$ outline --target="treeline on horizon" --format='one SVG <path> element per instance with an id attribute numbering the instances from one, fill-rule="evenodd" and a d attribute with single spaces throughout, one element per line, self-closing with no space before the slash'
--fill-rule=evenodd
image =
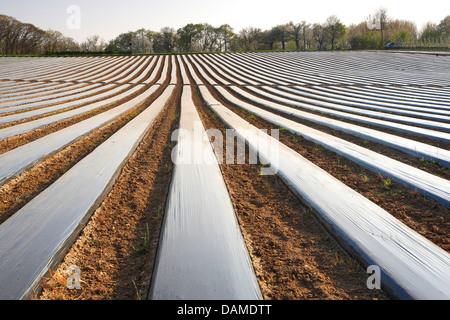
<path id="1" fill-rule="evenodd" d="M 275 26 L 268 30 L 251 27 L 245 28 L 236 33 L 230 25 L 226 24 L 216 27 L 207 23 L 189 24 L 177 30 L 171 27 L 164 27 L 158 32 L 145 29 L 141 29 L 120 34 L 116 38 L 106 42 L 97 35 L 89 36 L 82 44 L 56 30 L 45 31 L 31 24 L 23 23 L 12 17 L 0 14 L 0 55 L 36 55 L 57 53 L 84 54 L 82 53 L 135 54 L 190 52 L 226 52 L 280 50 L 335 50 L 346 49 L 355 50 L 382 49 L 388 42 L 401 42 L 405 48 L 425 48 L 450 49 L 450 14 L 437 23 L 428 22 L 420 31 L 414 21 L 394 19 L 389 16 L 386 9 L 381 8 L 358 24 L 344 25 L 336 15 L 331 15 L 324 23 L 292 22 Z"/>

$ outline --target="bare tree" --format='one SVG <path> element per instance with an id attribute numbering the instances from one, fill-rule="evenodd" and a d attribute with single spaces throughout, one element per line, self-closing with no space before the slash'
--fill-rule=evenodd
<path id="1" fill-rule="evenodd" d="M 262 30 L 259 28 L 249 27 L 241 30 L 239 34 L 239 39 L 241 50 L 245 50 L 250 51 L 256 50 L 258 48 L 259 42 L 260 39 L 262 34 Z"/>
<path id="2" fill-rule="evenodd" d="M 325 26 L 319 23 L 314 23 L 312 27 L 312 34 L 314 39 L 317 44 L 317 46 L 318 50 L 322 50 L 325 48 L 324 43 L 325 45 L 326 35 Z"/>
<path id="3" fill-rule="evenodd" d="M 389 25 L 388 32 L 385 32 L 385 40 L 389 39 L 389 41 L 408 43 L 410 44 L 418 39 L 418 30 L 416 24 L 412 21 L 405 20 L 391 19 Z"/>
<path id="4" fill-rule="evenodd" d="M 86 41 L 80 44 L 83 51 L 98 52 L 103 51 L 106 46 L 104 40 L 100 38 L 101 37 L 97 35 L 94 35 L 87 37 Z"/>
<path id="5" fill-rule="evenodd" d="M 44 36 L 43 37 L 43 42 L 42 44 L 45 51 L 50 52 L 56 52 L 61 51 L 62 44 L 64 41 L 64 36 L 61 32 L 54 30 L 50 29 L 46 31 Z"/>
<path id="6" fill-rule="evenodd" d="M 306 50 L 307 48 L 307 43 L 310 42 L 311 35 L 312 33 L 310 24 L 306 23 L 306 21 L 302 21 L 301 24 L 302 26 L 301 37 L 303 41 L 303 49 Z"/>
<path id="7" fill-rule="evenodd" d="M 175 29 L 174 29 L 170 27 L 163 27 L 159 33 L 155 35 L 153 42 L 153 46 L 154 52 L 161 53 L 165 52 L 163 53 L 173 52 L 176 50 L 177 38 L 176 34 Z"/>
<path id="8" fill-rule="evenodd" d="M 202 45 L 202 51 L 207 51 L 211 52 L 215 51 L 214 48 L 218 41 L 218 37 L 217 30 L 216 28 L 209 24 L 205 23 L 204 25 L 203 23 L 202 37 L 202 41 L 201 39 Z"/>
<path id="9" fill-rule="evenodd" d="M 387 30 L 389 23 L 390 19 L 387 13 L 387 9 L 382 7 L 381 6 L 374 14 L 374 18 L 379 27 L 381 40 L 380 46 L 384 45 L 385 38 L 385 34 Z"/>
<path id="10" fill-rule="evenodd" d="M 21 23 L 15 19 L 11 17 L 6 17 L 5 15 L 6 18 L 1 22 L 4 24 L 3 29 L 2 35 L 0 36 L 2 40 L 2 51 L 6 54 L 13 54 L 15 50 L 15 43 L 16 43 L 19 36 L 19 30 Z"/>
<path id="11" fill-rule="evenodd" d="M 273 47 L 276 40 L 275 39 L 272 31 L 271 30 L 267 30 L 262 32 L 261 31 L 260 40 L 261 42 L 267 46 L 263 48 L 266 49 L 273 50 Z"/>
<path id="12" fill-rule="evenodd" d="M 227 51 L 228 49 L 229 43 L 232 37 L 236 36 L 235 35 L 231 26 L 227 24 L 224 24 L 217 28 L 217 33 L 219 45 L 219 51 L 223 51 L 221 50 Z"/>
<path id="13" fill-rule="evenodd" d="M 130 51 L 132 50 L 132 46 L 133 32 L 129 32 L 125 33 L 122 33 L 117 36 L 113 41 L 113 43 L 115 51 L 123 52 L 126 51 Z"/>
<path id="14" fill-rule="evenodd" d="M 148 35 L 148 31 L 144 29 L 140 29 L 132 33 L 131 44 L 131 49 L 133 53 L 148 53 L 152 52 L 152 42 L 149 36 Z"/>
<path id="15" fill-rule="evenodd" d="M 203 28 L 203 24 L 194 24 L 190 23 L 181 28 L 177 29 L 178 43 L 179 50 L 186 52 L 190 52 L 197 48 L 197 43 L 201 40 Z"/>
<path id="16" fill-rule="evenodd" d="M 289 24 L 293 38 L 295 42 L 296 48 L 296 50 L 299 50 L 301 37 L 302 33 L 302 29 L 303 27 L 302 23 L 299 23 L 295 24 L 291 21 Z"/>
<path id="17" fill-rule="evenodd" d="M 31 24 L 22 23 L 14 18 L 4 15 L 0 15 L 0 54 L 32 54 L 41 53 L 42 48 L 41 43 L 45 32 Z"/>
<path id="18" fill-rule="evenodd" d="M 329 17 L 328 17 L 325 23 L 325 32 L 329 41 L 331 45 L 331 49 L 334 50 L 336 41 L 344 36 L 346 31 L 346 27 L 342 24 L 338 17 L 334 15 L 333 15 Z"/>
<path id="19" fill-rule="evenodd" d="M 283 25 L 278 25 L 272 28 L 273 37 L 277 40 L 281 42 L 282 46 L 282 50 L 285 50 L 286 48 L 286 42 L 289 41 L 290 37 L 290 25 L 288 24 L 281 24 Z"/>
<path id="20" fill-rule="evenodd" d="M 441 20 L 437 27 L 440 35 L 446 41 L 450 41 L 450 15 L 448 15 L 442 20 Z"/>

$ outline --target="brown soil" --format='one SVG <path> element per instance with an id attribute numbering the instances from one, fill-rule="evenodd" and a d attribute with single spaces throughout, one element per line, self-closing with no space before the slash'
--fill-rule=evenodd
<path id="1" fill-rule="evenodd" d="M 402 137 L 421 142 L 434 146 L 448 150 L 450 149 L 450 143 L 447 143 L 422 136 L 409 133 L 400 132 L 392 129 L 385 128 L 381 128 L 374 125 L 358 122 L 353 120 L 345 119 L 345 122 L 369 128 L 376 130 L 380 130 L 389 134 L 398 135 Z M 337 120 L 344 120 L 339 117 L 331 115 L 304 109 L 280 102 L 264 96 L 262 96 L 257 93 L 248 91 L 245 86 L 243 86 L 229 81 L 234 85 L 241 88 L 242 90 L 247 91 L 253 95 L 281 105 L 287 106 L 293 108 L 301 109 L 302 111 L 311 113 Z M 275 112 L 270 109 L 266 109 L 275 113 L 299 122 L 303 122 L 297 118 L 280 113 Z M 207 73 L 213 80 L 218 78 L 204 69 L 203 72 Z M 239 98 L 254 105 L 254 103 L 244 97 L 239 96 Z M 213 70 L 217 70 L 219 67 L 216 68 L 213 64 L 208 66 Z M 229 73 L 220 69 L 220 73 L 225 75 L 229 75 Z M 307 124 L 318 128 L 319 126 L 311 122 Z M 274 93 L 268 91 L 261 87 L 260 89 L 269 93 L 272 94 Z M 192 67 L 196 70 L 198 69 L 195 66 Z M 311 87 L 306 85 L 303 87 Z M 197 75 L 202 78 L 200 74 Z M 265 107 L 258 106 L 257 106 L 261 108 Z M 378 85 L 374 85 L 375 88 Z M 291 94 L 293 92 L 288 92 Z"/>
<path id="2" fill-rule="evenodd" d="M 149 86 L 145 86 L 131 95 L 126 96 L 126 97 L 88 112 L 63 120 L 42 127 L 35 130 L 12 137 L 10 137 L 0 141 L 0 154 L 3 153 L 40 138 L 51 133 L 55 132 L 79 122 L 109 110 L 122 104 L 134 98 L 149 88 Z M 34 117 L 26 120 L 5 125 L 3 128 L 27 122 L 67 111 L 81 107 L 80 105 L 78 107 L 67 109 L 60 111 L 43 115 L 43 116 Z"/>
<path id="3" fill-rule="evenodd" d="M 62 102 L 55 102 L 51 100 L 53 99 L 44 99 L 41 101 L 48 101 L 49 103 L 44 105 L 22 109 L 15 111 L 4 113 L 3 112 L 2 117 L 4 116 L 8 116 L 10 115 L 23 113 L 36 110 L 58 105 L 62 103 L 66 103 L 76 101 L 80 98 L 69 98 L 74 94 L 69 94 L 71 95 L 66 95 L 67 99 Z M 83 98 L 89 98 L 108 91 L 115 88 L 116 87 L 110 88 L 103 88 L 107 85 L 103 84 L 102 84 L 97 88 L 102 88 L 97 91 L 89 93 L 83 96 Z M 88 90 L 95 90 L 92 88 Z M 63 97 L 58 97 L 61 98 Z"/>
<path id="4" fill-rule="evenodd" d="M 181 86 L 177 86 L 174 95 L 125 166 L 108 196 L 94 213 L 78 239 L 70 249 L 59 267 L 43 279 L 42 292 L 33 299 L 98 300 L 130 300 L 147 298 L 172 171 L 171 151 L 174 144 L 171 140 L 171 134 L 178 126 Z M 260 165 L 238 165 L 222 164 L 221 169 L 235 207 L 236 213 L 264 299 L 272 300 L 386 300 L 390 297 L 381 290 L 368 290 L 366 283 L 368 276 L 363 267 L 347 253 L 323 227 L 309 207 L 296 197 L 278 176 L 264 176 L 259 174 Z M 279 137 L 282 142 L 385 209 L 396 217 L 446 250 L 450 250 L 450 242 L 446 237 L 450 230 L 450 219 L 446 210 L 416 194 L 392 183 L 387 185 L 385 178 L 371 174 L 341 157 L 299 137 L 282 130 Z M 14 179 L 0 188 L 0 224 L 26 203 L 139 113 L 161 92 L 166 83 L 145 104 L 92 133 Z M 200 99 L 197 88 L 193 87 L 193 98 L 205 128 L 227 129 L 224 124 Z M 81 268 L 81 290 L 70 290 L 66 288 L 67 267 L 74 264 Z M 224 101 L 223 104 L 259 128 L 270 129 L 272 125 Z M 17 140 L 16 146 L 69 125 L 75 118 L 66 122 L 32 133 Z M 1 151 L 9 150 L 6 144 L 0 146 Z M 220 102 L 221 96 L 214 94 Z"/>
<path id="5" fill-rule="evenodd" d="M 373 125 L 355 121 L 354 120 L 344 119 L 340 118 L 340 117 L 328 114 L 317 112 L 319 115 L 333 119 L 338 120 L 357 125 L 369 128 L 376 130 L 380 130 L 387 133 L 400 136 L 406 138 L 417 141 L 448 150 L 450 147 L 450 143 L 448 143 L 430 138 L 410 133 L 401 132 L 392 129 L 380 127 Z M 303 109 L 299 107 L 298 108 L 306 112 L 315 113 L 315 112 L 307 109 Z M 290 105 L 282 103 L 269 99 L 270 100 L 290 107 L 297 108 Z M 245 87 L 241 88 L 245 90 Z M 438 129 L 434 131 L 439 131 Z M 264 90 L 263 88 L 260 89 Z"/>
<path id="6" fill-rule="evenodd" d="M 79 238 L 69 251 L 61 265 L 50 278 L 44 280 L 42 293 L 37 299 L 86 299 L 91 300 L 104 299 L 121 300 L 146 299 L 151 277 L 164 210 L 164 205 L 170 182 L 172 168 L 170 135 L 178 126 L 180 89 L 179 87 L 173 97 L 145 137 L 134 154 L 127 163 L 109 195 L 95 212 Z M 81 268 L 82 290 L 67 290 L 65 280 L 68 276 L 64 274 L 67 267 L 75 264 Z"/>
<path id="7" fill-rule="evenodd" d="M 170 182 L 172 168 L 171 151 L 173 144 L 170 140 L 172 132 L 177 128 L 179 115 L 179 103 L 181 87 L 177 87 L 172 97 L 123 169 L 111 192 L 95 212 L 79 238 L 69 251 L 58 269 L 50 272 L 49 276 L 42 281 L 42 292 L 33 298 L 44 300 L 50 299 L 83 300 L 111 299 L 115 300 L 134 299 L 145 299 L 149 288 L 150 282 L 164 210 L 165 200 Z M 74 264 L 80 267 L 82 275 L 82 291 L 70 290 L 66 288 L 67 267 Z"/>
<path id="8" fill-rule="evenodd" d="M 242 165 L 222 164 L 221 168 L 234 205 L 264 298 L 278 300 L 345 300 L 388 299 L 387 295 L 379 290 L 369 290 L 366 285 L 367 275 L 361 266 L 344 251 L 316 219 L 307 205 L 303 204 L 286 186 L 278 176 L 264 176 L 259 174 L 260 166 L 247 164 Z M 206 129 L 212 128 L 221 129 L 225 135 L 225 126 L 203 103 L 195 92 L 195 101 L 200 115 Z"/>
<path id="9" fill-rule="evenodd" d="M 235 207 L 236 212 L 264 298 L 279 300 L 311 300 L 318 299 L 323 300 L 356 299 L 360 300 L 373 299 L 388 299 L 387 295 L 379 290 L 369 290 L 366 285 L 367 275 L 361 266 L 345 252 L 316 219 L 311 212 L 309 206 L 302 203 L 287 187 L 278 176 L 264 176 L 259 174 L 260 166 L 247 164 L 241 165 L 226 164 L 224 159 L 221 169 Z M 210 109 L 205 106 L 198 93 L 197 89 L 193 87 L 193 97 L 206 130 L 210 128 L 221 129 L 224 135 L 226 127 Z M 272 126 L 265 126 L 268 130 Z"/>
<path id="10" fill-rule="evenodd" d="M 46 115 L 29 118 L 21 121 L 0 125 L 0 128 L 4 128 L 13 125 L 34 120 L 40 118 L 51 115 L 64 112 L 96 102 L 101 100 L 97 99 L 87 103 L 85 103 L 75 107 L 59 110 L 55 112 L 48 113 L 44 114 Z M 2 114 L 1 116 L 6 116 L 36 110 L 53 106 L 63 103 L 61 102 L 53 103 L 49 99 L 49 104 L 41 106 L 25 109 L 19 110 L 12 112 Z M 83 96 L 83 98 L 87 98 L 92 97 L 96 95 L 101 94 L 115 88 L 114 86 L 113 88 L 103 89 Z M 137 68 L 142 64 L 137 65 L 139 66 L 134 66 L 130 71 L 125 74 L 119 79 L 116 82 L 120 81 L 120 79 L 124 78 L 134 71 Z M 66 103 L 71 102 L 79 100 L 78 98 L 74 99 L 70 99 L 70 94 L 65 96 L 69 98 L 63 102 Z M 108 83 L 108 79 L 116 75 L 107 78 L 103 81 L 99 83 L 103 84 L 99 88 L 106 86 Z M 130 79 L 130 81 L 138 77 L 140 75 L 138 73 Z M 119 95 L 127 89 L 125 89 L 118 92 L 113 95 Z M 145 63 L 144 70 L 151 61 L 150 60 Z M 85 85 L 95 83 L 94 79 L 93 81 L 90 81 Z M 82 80 L 76 80 L 75 83 L 82 83 Z M 67 83 L 72 84 L 75 82 L 68 81 Z M 154 80 L 151 84 L 155 83 L 158 80 Z M 154 66 L 150 72 L 156 67 Z M 162 66 L 159 70 L 162 71 Z M 45 99 L 41 100 L 45 102 Z M 58 98 L 65 97 L 62 96 Z"/>
<path id="11" fill-rule="evenodd" d="M 407 164 L 427 172 L 441 177 L 450 180 L 450 172 L 448 168 L 441 166 L 434 162 L 426 161 L 423 159 L 415 157 L 404 152 L 390 147 L 349 134 L 328 127 L 324 125 L 317 124 L 311 121 L 305 120 L 259 105 L 244 97 L 236 94 L 232 91 L 228 91 L 232 94 L 240 99 L 258 107 L 259 108 L 293 121 L 329 134 L 342 139 L 346 140 L 363 147 L 384 155 L 396 160 Z M 409 139 L 428 144 L 431 139 L 423 137 L 409 135 Z M 446 149 L 450 149 L 450 143 L 440 142 L 440 148 Z M 391 130 L 390 134 L 399 135 L 398 131 L 394 133 Z M 402 137 L 407 138 L 407 135 L 401 135 Z M 382 130 L 382 132 L 387 132 L 386 130 Z"/>
<path id="12" fill-rule="evenodd" d="M 323 169 L 347 185 L 371 200 L 416 231 L 444 249 L 450 252 L 450 240 L 447 236 L 450 232 L 450 218 L 446 208 L 428 200 L 416 191 L 412 191 L 391 181 L 386 177 L 372 173 L 339 155 L 286 130 L 280 132 L 280 141 Z M 446 179 L 450 178 L 449 170 L 433 163 L 424 162 L 394 149 L 371 142 L 321 126 L 293 117 L 288 118 L 360 145 Z M 226 106 L 246 120 L 259 128 L 270 130 L 274 125 L 236 106 L 229 103 L 218 93 L 213 90 L 213 95 Z M 430 139 L 414 137 L 418 141 L 428 143 Z M 450 147 L 447 143 L 444 147 Z M 281 113 L 277 114 L 285 116 Z"/>
<path id="13" fill-rule="evenodd" d="M 446 208 L 426 199 L 416 191 L 412 191 L 391 181 L 387 178 L 370 172 L 341 156 L 301 137 L 286 131 L 280 131 L 280 141 L 323 169 L 341 181 L 381 207 L 403 222 L 408 226 L 444 249 L 450 252 L 450 240 L 447 236 L 450 232 L 450 218 Z M 215 94 L 216 98 L 233 111 L 257 127 L 263 129 L 277 129 L 271 124 L 248 112 L 226 102 L 219 94 Z M 449 171 L 437 168 L 437 172 L 443 171 L 445 176 Z"/>
<path id="14" fill-rule="evenodd" d="M 68 146 L 56 154 L 49 157 L 39 164 L 29 170 L 24 172 L 17 177 L 11 180 L 0 187 L 0 197 L 2 200 L 0 203 L 0 224 L 4 221 L 68 170 L 80 160 L 113 134 L 133 118 L 145 109 L 148 102 L 154 100 L 161 92 L 163 87 L 154 93 L 143 103 L 136 107 L 102 127 L 95 130 L 86 136 Z"/>
<path id="15" fill-rule="evenodd" d="M 71 118 L 60 121 L 43 127 L 27 133 L 5 139 L 0 141 L 0 154 L 4 153 L 8 151 L 52 133 L 79 122 L 86 119 L 111 109 L 134 98 L 146 90 L 157 81 L 156 79 L 133 94 L 109 104 L 96 109 Z M 48 113 L 42 116 L 38 116 L 20 121 L 0 126 L 0 129 L 38 119 L 44 117 L 49 116 L 77 108 L 90 104 L 89 102 L 76 107 L 67 109 L 66 109 L 51 113 Z M 163 66 L 161 66 L 159 70 L 158 76 L 162 74 Z M 115 94 L 117 95 L 123 92 L 123 90 Z M 156 67 L 154 66 L 150 72 Z"/>
<path id="16" fill-rule="evenodd" d="M 0 94 L 4 95 L 3 94 L 15 93 L 18 91 L 12 90 L 12 89 L 8 87 L 8 88 L 5 87 L 4 89 L 0 89 Z M 36 83 L 39 81 L 26 81 L 28 82 L 24 83 L 23 84 L 24 80 L 16 79 L 14 80 L 10 80 L 15 82 L 15 86 L 17 84 L 21 84 L 26 85 L 32 83 Z M 47 83 L 43 82 L 40 84 L 44 84 L 46 85 L 39 88 L 43 90 L 48 89 L 54 88 L 52 87 L 58 83 Z M 3 81 L 4 80 L 0 80 L 0 85 Z M 25 88 L 27 87 L 21 89 L 27 90 L 29 89 Z"/>
<path id="17" fill-rule="evenodd" d="M 61 90 L 57 92 L 54 94 L 59 94 L 63 92 L 68 92 L 66 91 L 80 89 L 87 86 L 89 84 L 81 84 L 81 85 L 74 87 L 58 88 Z M 46 90 L 52 90 L 52 88 L 45 88 L 47 89 L 43 89 L 39 92 L 41 93 L 40 95 L 36 95 L 31 98 L 35 99 L 40 98 L 43 100 L 45 100 L 49 94 Z M 14 100 L 9 100 L 8 102 L 13 102 L 30 99 L 25 95 L 20 95 Z M 27 101 L 23 101 L 22 104 L 24 104 L 28 103 Z M 26 94 L 26 91 L 23 92 Z M 2 106 L 0 103 L 0 107 Z"/>
<path id="18" fill-rule="evenodd" d="M 79 79 L 74 82 L 68 82 L 72 84 L 82 83 L 84 78 L 87 78 L 93 75 L 91 73 L 90 75 L 86 75 L 85 77 Z M 119 61 L 117 61 L 110 65 L 111 69 L 108 71 L 113 72 L 120 67 L 113 67 L 119 63 Z M 104 63 L 103 65 L 90 69 L 89 72 L 93 73 L 94 72 L 99 69 L 103 67 L 105 67 Z M 42 97 L 42 101 L 49 99 L 45 93 L 40 97 Z M 22 111 L 21 112 L 37 109 L 38 108 L 33 108 Z M 89 83 L 93 83 L 93 81 L 90 81 L 84 85 L 85 87 Z M 54 78 L 57 79 L 63 76 L 59 75 Z M 51 81 L 54 79 L 52 78 L 49 79 L 45 81 Z M 14 101 L 25 99 L 27 97 L 23 97 L 23 98 Z M 16 112 L 11 112 L 13 113 L 3 114 L 5 115 L 12 114 Z M 66 96 L 68 95 L 64 95 L 59 98 L 61 98 Z M 45 74 L 41 74 L 41 76 L 45 76 Z M 114 76 L 116 76 L 114 75 L 110 77 L 108 77 L 108 79 Z M 58 70 L 58 72 L 63 70 L 61 69 L 62 70 Z M 64 82 L 66 81 L 61 81 Z M 89 95 L 90 96 L 93 94 Z M 42 107 L 37 107 L 40 108 Z"/>

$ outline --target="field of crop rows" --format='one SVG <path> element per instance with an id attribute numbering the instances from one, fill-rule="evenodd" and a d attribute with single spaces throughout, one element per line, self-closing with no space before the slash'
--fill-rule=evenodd
<path id="1" fill-rule="evenodd" d="M 120 278 L 143 299 L 259 299 L 374 298 L 355 294 L 351 280 L 371 294 L 377 291 L 367 289 L 367 266 L 379 268 L 382 290 L 392 299 L 450 299 L 450 174 L 450 56 L 385 52 L 287 52 L 283 53 L 231 53 L 176 55 L 42 58 L 0 58 L 0 299 L 31 299 L 51 286 L 45 281 L 60 268 L 73 264 L 81 267 L 82 287 L 93 287 L 95 282 L 104 284 L 102 298 L 112 298 L 109 280 Z M 234 163 L 240 152 L 234 153 L 239 141 L 246 141 L 245 163 Z M 353 259 L 358 266 L 338 272 L 342 260 Z M 230 131 L 237 137 L 231 146 L 224 137 Z M 348 285 L 346 293 L 340 294 L 339 283 Z M 146 265 L 138 271 L 127 268 L 138 264 Z M 257 153 L 258 163 L 248 160 Z M 269 168 L 274 175 L 260 173 Z M 194 138 L 200 133 L 200 147 Z"/>

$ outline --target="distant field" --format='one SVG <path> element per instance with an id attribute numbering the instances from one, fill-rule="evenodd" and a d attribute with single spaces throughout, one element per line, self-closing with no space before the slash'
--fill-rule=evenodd
<path id="1" fill-rule="evenodd" d="M 450 173 L 450 56 L 379 51 L 375 52 L 271 52 L 89 57 L 1 57 L 0 65 L 0 299 L 263 299 L 272 300 L 431 299 L 450 299 Z M 79 266 L 81 289 L 67 289 L 68 267 Z M 380 271 L 381 289 L 368 286 L 368 266 Z"/>

